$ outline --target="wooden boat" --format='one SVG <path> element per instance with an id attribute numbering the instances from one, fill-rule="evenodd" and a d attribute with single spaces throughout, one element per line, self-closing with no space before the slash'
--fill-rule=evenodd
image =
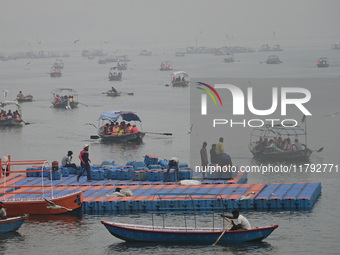
<path id="1" fill-rule="evenodd" d="M 49 201 L 61 207 L 58 209 L 51 209 L 48 202 L 41 196 L 34 198 L 26 199 L 28 198 L 15 198 L 13 194 L 20 194 L 20 190 L 16 191 L 18 192 L 14 192 L 10 195 L 7 193 L 3 197 L 3 202 L 7 212 L 7 215 L 11 216 L 23 214 L 31 214 L 35 215 L 50 214 L 59 214 L 69 212 L 77 209 L 81 206 L 83 199 L 83 191 L 78 191 L 61 196 L 57 197 L 44 197 Z M 7 199 L 5 198 L 11 196 L 12 197 Z"/>
<path id="2" fill-rule="evenodd" d="M 20 103 L 23 102 L 32 102 L 33 100 L 33 96 L 31 95 L 27 95 L 22 97 L 17 97 L 16 100 L 17 101 Z"/>
<path id="3" fill-rule="evenodd" d="M 170 64 L 166 61 L 164 62 L 162 62 L 160 66 L 160 70 L 163 71 L 168 71 L 173 70 L 173 68 L 171 64 Z"/>
<path id="4" fill-rule="evenodd" d="M 113 87 L 112 88 L 112 89 L 107 91 L 105 94 L 108 96 L 114 97 L 119 96 L 120 96 L 122 92 L 118 91 Z"/>
<path id="5" fill-rule="evenodd" d="M 338 42 L 332 45 L 332 49 L 336 50 L 339 49 L 340 49 L 340 42 Z"/>
<path id="6" fill-rule="evenodd" d="M 115 69 L 118 67 L 112 67 L 111 66 L 110 71 L 108 75 L 109 80 L 112 81 L 117 80 L 121 80 L 122 78 L 122 72 L 115 72 Z"/>
<path id="7" fill-rule="evenodd" d="M 124 133 L 120 134 L 114 133 L 105 133 L 104 128 L 105 125 L 108 124 L 115 123 L 120 119 L 125 122 L 125 121 L 130 122 L 132 121 L 137 122 L 141 122 L 140 118 L 138 117 L 136 113 L 128 111 L 107 111 L 103 113 L 102 113 L 100 117 L 99 118 L 98 133 L 98 137 L 96 138 L 100 138 L 104 141 L 117 142 L 122 143 L 134 141 L 141 141 L 145 135 L 146 134 L 140 131 L 139 131 L 135 133 Z M 93 136 L 91 136 L 92 139 L 97 139 Z"/>
<path id="8" fill-rule="evenodd" d="M 151 56 L 152 55 L 152 51 L 149 49 L 145 49 L 141 51 L 140 55 L 145 56 Z"/>
<path id="9" fill-rule="evenodd" d="M 51 102 L 54 108 L 58 108 L 71 109 L 78 107 L 79 102 L 78 101 L 78 92 L 70 88 L 56 88 L 58 89 L 54 89 L 51 93 Z"/>
<path id="10" fill-rule="evenodd" d="M 58 59 L 54 62 L 53 67 L 53 68 L 58 69 L 63 69 L 64 67 L 63 61 L 60 59 Z"/>
<path id="11" fill-rule="evenodd" d="M 231 63 L 235 62 L 235 60 L 233 56 L 234 55 L 228 54 L 227 55 L 225 59 L 224 57 L 224 61 L 227 63 Z"/>
<path id="12" fill-rule="evenodd" d="M 185 52 L 181 52 L 177 51 L 179 52 L 175 52 L 175 56 L 178 57 L 184 57 L 185 56 Z"/>
<path id="13" fill-rule="evenodd" d="M 7 112 L 6 109 L 6 107 L 13 105 L 16 107 L 16 112 L 17 110 L 18 115 L 9 117 L 8 115 L 5 119 L 1 118 L 0 119 L 0 126 L 22 126 L 23 121 L 22 118 L 22 113 L 20 104 L 16 101 L 3 101 L 5 102 L 0 102 L 0 111 L 3 110 Z"/>
<path id="14" fill-rule="evenodd" d="M 53 185 L 44 185 L 44 178 L 41 179 L 41 185 L 36 185 L 36 189 L 27 191 L 25 185 L 21 186 L 16 184 L 16 177 L 21 175 L 19 174 L 26 174 L 32 172 L 40 172 L 43 177 L 43 172 L 47 172 L 51 175 L 53 170 L 50 168 L 49 163 L 45 160 L 17 161 L 12 161 L 10 160 L 6 162 L 0 162 L 1 167 L 8 168 L 8 172 L 9 176 L 5 175 L 1 181 L 0 188 L 0 196 L 6 210 L 8 216 L 13 216 L 25 214 L 59 214 L 72 211 L 81 207 L 83 199 L 83 191 L 78 190 L 58 196 L 54 195 Z M 19 166 L 28 166 L 26 165 L 41 166 L 36 168 L 37 170 L 17 170 Z M 16 175 L 13 179 L 12 175 Z"/>
<path id="15" fill-rule="evenodd" d="M 0 233 L 5 233 L 15 231 L 19 229 L 28 217 L 29 216 L 25 214 L 20 216 L 7 218 L 8 219 L 0 219 Z"/>
<path id="16" fill-rule="evenodd" d="M 151 242 L 171 243 L 209 244 L 213 244 L 219 237 L 222 233 L 224 229 L 202 228 L 169 227 L 157 226 L 153 226 L 137 225 L 100 221 L 108 230 L 111 234 L 118 238 L 126 241 Z M 218 243 L 225 244 L 239 242 L 247 242 L 260 241 L 268 237 L 279 225 L 273 225 L 275 226 L 257 228 L 248 230 L 226 231 Z"/>
<path id="17" fill-rule="evenodd" d="M 318 59 L 317 64 L 318 67 L 329 67 L 329 63 L 327 58 L 326 57 L 322 57 Z"/>
<path id="18" fill-rule="evenodd" d="M 283 126 L 279 124 L 273 126 L 268 124 L 263 125 L 265 126 L 254 128 L 250 137 L 250 142 L 248 147 L 254 158 L 265 160 L 304 160 L 308 159 L 313 151 L 307 147 L 307 134 L 305 130 L 298 126 Z M 298 137 L 305 136 L 305 144 L 302 145 L 300 150 L 296 149 L 295 142 L 294 140 L 300 138 Z M 290 139 L 294 139 L 291 141 Z"/>
<path id="19" fill-rule="evenodd" d="M 61 77 L 61 70 L 60 69 L 56 69 L 52 67 L 50 72 L 50 76 L 53 77 Z"/>
<path id="20" fill-rule="evenodd" d="M 182 86 L 180 87 L 188 86 L 190 84 L 190 80 L 189 76 L 186 72 L 182 71 L 172 72 L 172 78 L 171 78 L 173 87 L 174 86 Z"/>
<path id="21" fill-rule="evenodd" d="M 277 57 L 279 56 L 274 55 L 270 55 L 266 61 L 267 64 L 279 64 L 283 62 Z"/>
<path id="22" fill-rule="evenodd" d="M 283 48 L 282 50 L 279 44 L 277 44 L 272 47 L 271 47 L 267 44 L 263 44 L 259 50 L 261 52 L 272 52 L 279 51 L 283 51 Z"/>

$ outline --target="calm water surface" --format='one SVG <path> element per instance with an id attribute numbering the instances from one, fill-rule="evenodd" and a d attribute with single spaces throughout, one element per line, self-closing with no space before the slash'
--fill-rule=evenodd
<path id="1" fill-rule="evenodd" d="M 34 96 L 34 102 L 22 104 L 24 120 L 30 124 L 20 128 L 0 128 L 1 145 L 0 156 L 11 154 L 13 160 L 38 159 L 55 160 L 60 161 L 69 149 L 73 151 L 76 158 L 85 143 L 90 144 L 90 157 L 93 163 L 100 163 L 104 160 L 114 160 L 120 163 L 124 163 L 129 160 L 142 160 L 146 154 L 157 155 L 160 159 L 178 156 L 182 162 L 190 162 L 190 139 L 189 88 L 180 88 L 166 87 L 165 84 L 170 83 L 170 73 L 158 71 L 161 61 L 170 60 L 176 69 L 187 71 L 192 78 L 224 78 L 228 77 L 241 78 L 328 78 L 326 85 L 310 82 L 309 88 L 313 96 L 310 108 L 314 115 L 308 121 L 309 147 L 316 150 L 322 146 L 326 147 L 322 153 L 313 153 L 309 163 L 330 163 L 339 164 L 339 146 L 340 116 L 332 118 L 324 115 L 339 112 L 340 104 L 338 99 L 340 82 L 340 51 L 319 50 L 286 50 L 278 54 L 283 63 L 279 65 L 267 65 L 259 62 L 265 62 L 268 53 L 235 54 L 236 62 L 231 64 L 223 63 L 223 56 L 203 55 L 188 55 L 181 58 L 159 52 L 150 57 L 143 57 L 136 54 L 128 55 L 133 61 L 128 63 L 128 70 L 123 71 L 123 81 L 108 81 L 107 76 L 110 67 L 115 64 L 98 65 L 97 60 L 89 60 L 78 55 L 63 59 L 65 67 L 60 78 L 50 78 L 48 72 L 55 59 L 35 59 L 31 60 L 19 59 L 14 61 L 0 62 L 0 89 L 9 89 L 7 100 L 14 99 L 19 90 Z M 294 254 L 338 254 L 340 249 L 338 212 L 340 205 L 338 182 L 340 174 L 297 174 L 293 175 L 281 174 L 273 175 L 249 174 L 248 183 L 292 182 L 305 181 L 322 181 L 322 194 L 311 211 L 250 211 L 242 212 L 251 222 L 252 226 L 281 225 L 266 241 L 258 244 L 245 244 L 226 246 L 161 245 L 156 243 L 146 244 L 129 244 L 112 237 L 100 222 L 102 220 L 141 224 L 149 224 L 152 216 L 148 213 L 128 214 L 33 216 L 16 233 L 0 236 L 0 246 L 3 253 L 8 254 L 164 254 Z M 147 134 L 142 144 L 127 144 L 123 145 L 103 143 L 99 140 L 91 140 L 90 135 L 96 134 L 96 129 L 87 123 L 97 124 L 98 116 L 106 110 L 133 110 L 141 117 L 143 130 L 153 132 L 171 132 L 174 136 L 167 136 Z M 249 137 L 249 130 L 240 130 L 237 136 L 228 136 L 228 151 L 233 157 L 234 164 L 241 165 L 259 164 L 251 156 L 247 148 Z M 86 105 L 80 105 L 78 109 L 68 110 L 51 108 L 51 90 L 64 87 L 75 89 L 79 94 L 79 101 Z M 134 92 L 133 96 L 127 94 L 114 98 L 102 95 L 112 87 L 127 93 Z M 322 56 L 328 56 L 330 67 L 325 69 L 316 69 L 316 59 Z M 184 216 L 173 214 L 166 217 L 167 225 L 181 224 Z M 211 224 L 211 214 L 201 215 L 200 224 L 207 225 Z M 28 61 L 30 61 L 29 70 L 24 70 Z M 216 222 L 220 222 L 216 215 Z M 1 94 L 0 99 L 5 100 Z"/>

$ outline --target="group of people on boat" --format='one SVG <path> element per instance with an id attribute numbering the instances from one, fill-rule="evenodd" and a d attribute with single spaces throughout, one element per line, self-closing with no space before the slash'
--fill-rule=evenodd
<path id="1" fill-rule="evenodd" d="M 116 123 L 112 122 L 109 124 L 110 123 L 106 123 L 103 127 L 103 133 L 106 135 L 120 135 L 129 134 L 138 133 L 139 131 L 135 124 L 132 125 L 129 123 L 126 124 L 125 121 L 123 121 L 119 124 L 117 121 Z"/>
<path id="2" fill-rule="evenodd" d="M 284 139 L 280 136 L 269 140 L 269 142 L 267 137 L 264 138 L 260 137 L 258 141 L 256 141 L 254 146 L 251 151 L 268 153 L 272 152 L 293 151 L 299 151 L 303 150 L 303 146 L 306 147 L 305 145 L 300 143 L 298 139 L 299 138 L 295 138 L 293 142 L 291 141 L 289 137 Z"/>
<path id="3" fill-rule="evenodd" d="M 72 96 L 68 96 L 66 95 L 61 97 L 58 95 L 56 95 L 54 101 L 57 105 L 58 104 L 66 102 L 76 102 L 76 99 Z"/>
<path id="4" fill-rule="evenodd" d="M 176 77 L 173 77 L 173 81 L 171 82 L 182 82 L 180 81 L 185 82 L 185 79 L 183 75 L 182 79 L 179 75 L 178 77 L 174 78 Z"/>
<path id="5" fill-rule="evenodd" d="M 0 118 L 1 120 L 14 119 L 20 120 L 21 118 L 20 114 L 17 110 L 13 112 L 10 110 L 9 109 L 7 113 L 5 110 L 1 110 Z"/>

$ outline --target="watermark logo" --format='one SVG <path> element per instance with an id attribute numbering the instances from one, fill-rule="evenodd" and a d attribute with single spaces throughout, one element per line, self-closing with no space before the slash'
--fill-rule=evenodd
<path id="1" fill-rule="evenodd" d="M 201 97 L 201 113 L 202 115 L 206 115 L 207 113 L 207 96 L 206 94 L 202 94 Z M 213 87 L 205 83 L 199 82 L 196 83 L 205 86 L 211 90 L 216 95 L 219 100 L 221 107 L 222 105 L 222 101 L 219 94 L 217 92 Z M 213 100 L 215 105 L 217 105 L 216 101 L 214 97 L 210 91 L 201 87 L 196 87 L 201 90 L 202 90 L 208 94 Z"/>

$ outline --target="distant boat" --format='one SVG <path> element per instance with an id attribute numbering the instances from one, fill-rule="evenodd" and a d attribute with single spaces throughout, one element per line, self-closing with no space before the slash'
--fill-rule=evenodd
<path id="1" fill-rule="evenodd" d="M 70 88 L 56 88 L 58 89 L 54 89 L 51 93 L 51 101 L 54 108 L 61 108 L 72 109 L 78 107 L 79 102 L 78 101 L 78 92 Z"/>
<path id="2" fill-rule="evenodd" d="M 340 49 L 340 42 L 338 42 L 332 45 L 332 49 L 336 50 L 339 49 Z"/>
<path id="3" fill-rule="evenodd" d="M 178 57 L 184 57 L 185 56 L 185 52 L 175 52 L 175 56 Z"/>
<path id="4" fill-rule="evenodd" d="M 126 70 L 127 68 L 127 63 L 123 62 L 123 63 L 118 62 L 117 65 L 117 69 L 120 70 Z"/>
<path id="5" fill-rule="evenodd" d="M 329 67 L 329 63 L 327 58 L 326 57 L 322 57 L 318 59 L 317 64 L 318 67 Z"/>
<path id="6" fill-rule="evenodd" d="M 270 55 L 267 60 L 266 63 L 269 64 L 279 64 L 283 62 L 280 60 L 278 56 L 274 55 Z"/>
<path id="7" fill-rule="evenodd" d="M 62 73 L 61 75 L 61 70 L 59 69 L 55 69 L 57 68 L 52 67 L 50 72 L 50 76 L 53 77 L 61 77 Z"/>
<path id="8" fill-rule="evenodd" d="M 173 72 L 171 76 L 171 81 L 173 86 L 177 87 L 182 86 L 182 87 L 187 86 L 190 84 L 190 80 L 189 76 L 186 72 L 182 71 L 176 71 L 178 72 Z"/>
<path id="9" fill-rule="evenodd" d="M 226 63 L 230 63 L 235 62 L 235 60 L 232 54 L 227 54 L 226 58 L 224 58 L 224 60 Z"/>
<path id="10" fill-rule="evenodd" d="M 27 95 L 22 97 L 17 97 L 16 100 L 17 101 L 20 103 L 23 102 L 32 102 L 33 100 L 33 96 L 31 95 Z"/>
<path id="11" fill-rule="evenodd" d="M 29 216 L 25 214 L 20 216 L 7 218 L 5 219 L 0 219 L 0 233 L 6 233 L 15 231 L 19 229 L 28 217 Z"/>
<path id="12" fill-rule="evenodd" d="M 152 55 L 152 51 L 149 49 L 145 49 L 141 51 L 140 55 L 145 56 L 151 56 Z"/>
<path id="13" fill-rule="evenodd" d="M 164 62 L 162 62 L 160 66 L 160 70 L 163 71 L 168 71 L 173 70 L 173 68 L 171 64 L 170 64 L 166 61 Z"/>
<path id="14" fill-rule="evenodd" d="M 110 71 L 108 75 L 108 77 L 110 81 L 121 80 L 122 78 L 122 72 L 117 72 L 114 70 L 118 67 L 112 67 L 111 66 Z"/>
<path id="15" fill-rule="evenodd" d="M 3 117 L 0 118 L 0 126 L 22 126 L 23 121 L 22 118 L 22 113 L 20 104 L 16 101 L 2 101 L 4 102 L 0 102 L 0 110 L 5 110 L 3 111 L 7 112 L 5 107 L 7 107 L 13 105 L 16 107 L 16 111 L 18 112 L 18 115 L 14 115 Z"/>
<path id="16" fill-rule="evenodd" d="M 112 89 L 107 91 L 105 94 L 108 96 L 115 97 L 116 96 L 120 96 L 122 92 L 118 91 L 113 87 L 112 88 Z"/>
<path id="17" fill-rule="evenodd" d="M 279 44 L 277 44 L 272 47 L 271 47 L 267 44 L 263 44 L 259 50 L 261 52 L 270 52 L 283 51 L 283 48 L 282 50 Z"/>

